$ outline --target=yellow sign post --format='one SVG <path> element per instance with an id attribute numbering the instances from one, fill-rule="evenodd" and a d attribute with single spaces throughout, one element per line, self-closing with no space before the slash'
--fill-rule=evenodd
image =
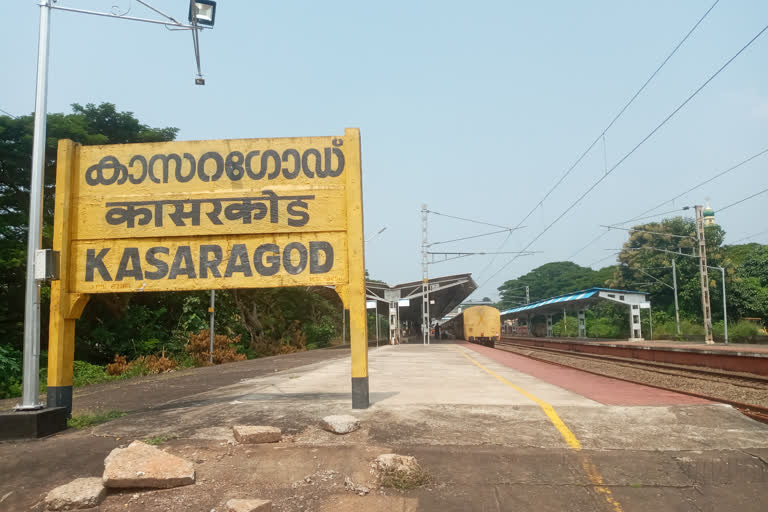
<path id="1" fill-rule="evenodd" d="M 60 252 L 60 279 L 52 282 L 49 350 L 48 407 L 63 406 L 71 410 L 72 394 L 75 320 L 79 317 L 91 293 L 170 291 L 297 286 L 334 286 L 350 314 L 353 409 L 369 406 L 368 387 L 360 133 L 358 129 L 346 129 L 343 137 L 318 137 L 176 142 L 98 146 L 81 146 L 67 140 L 59 141 L 53 249 Z"/>

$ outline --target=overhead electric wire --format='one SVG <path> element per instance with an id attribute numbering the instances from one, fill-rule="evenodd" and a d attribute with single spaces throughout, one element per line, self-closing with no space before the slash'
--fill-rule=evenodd
<path id="1" fill-rule="evenodd" d="M 754 238 L 763 234 L 764 234 L 768 233 L 768 230 L 767 230 L 762 231 L 739 239 L 735 241 L 728 245 L 732 245 L 741 242 L 745 240 L 750 240 L 748 239 Z"/>
<path id="2" fill-rule="evenodd" d="M 607 229 L 605 230 L 575 252 L 570 256 L 569 255 L 568 260 L 573 260 L 573 258 L 592 245 L 611 231 Z"/>
<path id="3" fill-rule="evenodd" d="M 593 190 L 657 132 L 693 99 L 700 92 L 763 34 L 768 30 L 768 25 L 766 25 L 731 57 L 713 74 L 705 81 L 663 120 L 620 159 L 616 163 L 573 202 L 556 218 L 530 242 L 522 249 L 525 251 L 576 206 Z M 490 277 L 483 282 L 482 286 L 516 260 L 516 257 L 509 261 Z"/>
<path id="4" fill-rule="evenodd" d="M 496 231 L 482 234 L 463 237 L 450 240 L 443 241 L 437 242 L 433 242 L 426 245 L 429 246 L 450 243 L 460 241 L 482 237 L 508 232 L 509 228 Z"/>
<path id="5" fill-rule="evenodd" d="M 645 89 L 671 58 L 709 14 L 720 1 L 716 0 L 671 51 L 656 69 L 643 84 L 625 104 L 602 131 L 558 180 L 518 224 L 518 227 L 530 217 L 536 209 L 538 209 L 551 194 L 571 173 L 594 147 L 600 140 L 604 140 L 605 135 L 608 131 L 617 121 Z M 494 263 L 495 257 L 481 271 L 478 278 Z M 506 244 L 512 234 L 510 233 L 499 247 L 499 251 Z M 607 163 L 607 159 L 604 146 L 604 158 Z"/>
<path id="6" fill-rule="evenodd" d="M 607 259 L 612 257 L 616 258 L 615 257 L 621 252 L 619 251 L 616 252 L 610 255 L 597 260 L 593 262 L 586 266 L 590 267 Z"/>
<path id="7" fill-rule="evenodd" d="M 718 210 L 718 214 L 724 211 L 733 206 L 735 206 L 746 201 L 764 193 L 768 192 L 768 188 L 767 188 L 758 192 L 747 197 L 730 204 L 723 207 Z"/>
<path id="8" fill-rule="evenodd" d="M 619 226 L 632 222 L 669 214 L 690 208 L 685 206 L 681 209 L 673 210 L 646 216 L 645 214 L 653 211 L 663 206 L 668 203 L 671 203 L 689 193 L 740 167 L 765 154 L 768 153 L 768 148 L 767 148 L 753 155 L 701 182 L 668 200 L 664 201 L 653 207 L 644 211 L 637 216 L 627 220 L 613 224 L 612 226 Z M 609 228 L 605 230 L 571 255 L 568 260 L 573 260 L 573 258 L 589 247 L 610 232 Z"/>
<path id="9" fill-rule="evenodd" d="M 14 119 L 15 119 L 18 117 L 2 109 L 0 109 L 0 113 L 1 112 L 6 115 Z"/>
<path id="10" fill-rule="evenodd" d="M 505 231 L 511 231 L 524 228 L 526 226 L 521 226 L 519 225 L 513 228 L 508 227 L 476 220 L 445 214 L 431 210 L 425 210 L 429 213 L 436 215 L 463 221 L 494 227 L 501 228 Z"/>
<path id="11" fill-rule="evenodd" d="M 751 156 L 705 180 L 697 184 L 683 192 L 641 213 L 636 217 L 617 223 L 616 225 L 626 224 L 644 218 L 642 216 L 678 199 L 687 194 L 736 169 L 765 154 L 768 153 L 768 148 L 767 148 Z"/>

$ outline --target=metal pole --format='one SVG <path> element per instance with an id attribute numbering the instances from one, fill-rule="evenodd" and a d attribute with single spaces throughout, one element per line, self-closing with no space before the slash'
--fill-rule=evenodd
<path id="1" fill-rule="evenodd" d="M 729 344 L 728 333 L 727 308 L 725 276 L 725 271 L 724 267 L 720 267 L 722 275 L 723 304 L 724 324 L 724 338 L 725 344 Z"/>
<path id="2" fill-rule="evenodd" d="M 653 341 L 653 333 L 652 314 L 652 309 L 653 308 L 649 307 L 649 313 L 650 333 L 650 341 Z"/>
<path id="3" fill-rule="evenodd" d="M 676 327 L 678 336 L 681 334 L 680 325 L 679 309 L 678 300 L 677 284 L 676 273 L 676 260 L 672 259 L 673 282 L 674 296 L 675 305 L 676 321 Z"/>
<path id="4" fill-rule="evenodd" d="M 378 300 L 376 303 L 375 317 L 376 327 L 376 345 L 378 348 L 379 344 L 379 325 L 378 304 Z"/>
<path id="5" fill-rule="evenodd" d="M 30 186 L 30 202 L 28 234 L 25 297 L 23 375 L 22 404 L 16 409 L 25 410 L 38 409 L 43 406 L 39 402 L 40 313 L 40 285 L 35 279 L 34 265 L 35 255 L 41 244 L 42 238 L 42 201 L 44 182 L 44 166 L 46 143 L 47 97 L 47 85 L 50 27 L 50 0 L 42 0 L 40 4 L 40 18 L 34 128 L 32 164 Z"/>
<path id="6" fill-rule="evenodd" d="M 567 309 L 563 308 L 563 315 L 564 324 L 563 329 L 564 333 L 564 337 L 568 337 L 567 324 L 567 315 L 566 310 Z"/>
<path id="7" fill-rule="evenodd" d="M 422 320 L 423 344 L 430 344 L 430 317 L 429 306 L 430 300 L 429 293 L 428 270 L 428 210 L 426 204 L 422 204 L 421 214 L 422 212 Z"/>
<path id="8" fill-rule="evenodd" d="M 210 316 L 210 325 L 209 329 L 210 339 L 210 343 L 209 360 L 212 365 L 213 363 L 214 339 L 215 301 L 215 290 L 210 290 L 210 306 L 209 310 Z"/>

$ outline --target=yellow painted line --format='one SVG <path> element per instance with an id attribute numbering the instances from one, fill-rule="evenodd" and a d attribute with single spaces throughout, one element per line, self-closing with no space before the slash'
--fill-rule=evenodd
<path id="1" fill-rule="evenodd" d="M 565 424 L 550 404 L 544 401 L 520 387 L 493 371 L 489 369 L 470 356 L 463 350 L 456 348 L 460 353 L 477 366 L 500 381 L 512 388 L 520 394 L 539 405 L 571 449 L 580 452 L 582 465 L 596 492 L 604 498 L 607 503 L 611 506 L 614 512 L 624 512 L 620 505 L 613 497 L 610 489 L 604 486 L 604 481 L 602 476 L 597 468 L 588 456 L 581 451 L 581 444 L 574 434 Z"/>

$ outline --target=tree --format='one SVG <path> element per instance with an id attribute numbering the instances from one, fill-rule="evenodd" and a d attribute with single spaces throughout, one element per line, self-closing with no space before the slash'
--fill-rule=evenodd
<path id="1" fill-rule="evenodd" d="M 507 281 L 498 288 L 500 295 L 499 308 L 504 309 L 509 308 L 524 302 L 525 294 L 525 285 L 529 286 L 531 301 L 542 299 L 588 288 L 605 286 L 613 274 L 613 267 L 609 267 L 596 271 L 588 267 L 583 267 L 571 262 L 553 262 L 543 265 L 516 279 Z"/>
<path id="2" fill-rule="evenodd" d="M 641 288 L 649 292 L 655 311 L 663 310 L 670 314 L 674 313 L 674 293 L 672 289 L 671 260 L 675 258 L 678 274 L 678 293 L 681 316 L 699 322 L 701 318 L 701 299 L 698 260 L 694 255 L 696 245 L 695 236 L 695 220 L 688 218 L 676 217 L 656 222 L 635 226 L 618 257 L 621 265 L 616 268 L 612 286 L 622 288 Z M 708 266 L 725 268 L 729 319 L 736 319 L 742 317 L 768 317 L 768 247 L 758 244 L 723 246 L 725 232 L 720 225 L 705 226 Z M 715 269 L 710 269 L 708 273 L 710 280 L 710 296 L 713 319 L 722 320 L 722 292 L 721 273 Z M 686 255 L 677 256 L 669 253 L 681 252 Z"/>
<path id="3" fill-rule="evenodd" d="M 20 346 L 22 341 L 27 231 L 34 118 L 33 114 L 16 118 L 0 115 L 0 335 L 3 343 Z M 118 112 L 114 104 L 104 103 L 97 106 L 72 104 L 72 114 L 52 113 L 47 116 L 47 136 L 44 165 L 43 228 L 43 247 L 50 247 L 51 243 L 57 148 L 58 139 L 70 139 L 83 144 L 104 144 L 138 142 L 157 142 L 173 140 L 178 132 L 176 128 L 152 128 L 139 122 L 131 112 Z M 41 339 L 46 341 L 48 314 L 44 311 L 42 315 L 42 328 Z M 109 296 L 108 302 L 124 305 L 131 297 L 123 296 L 118 299 Z"/>

